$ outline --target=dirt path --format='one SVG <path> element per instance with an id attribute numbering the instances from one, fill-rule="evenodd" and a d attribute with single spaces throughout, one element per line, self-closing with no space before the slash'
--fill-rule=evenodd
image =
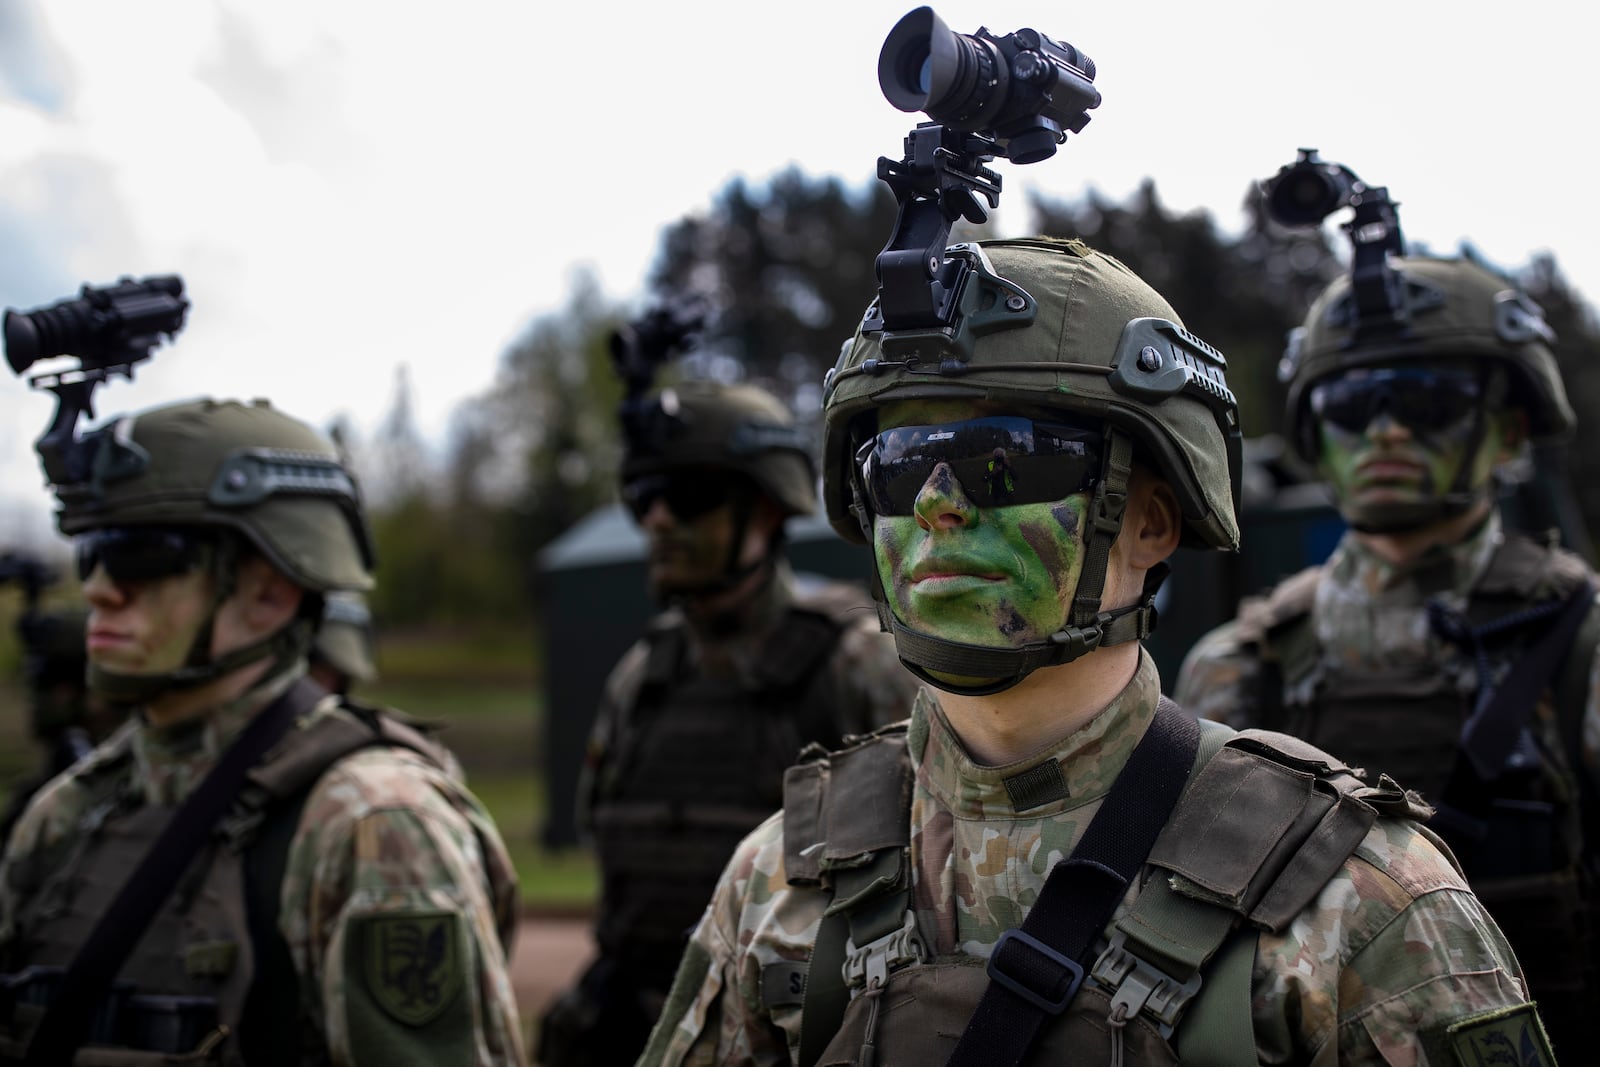
<path id="1" fill-rule="evenodd" d="M 540 1017 L 551 1001 L 575 980 L 593 954 L 592 919 L 585 917 L 527 917 L 520 924 L 512 961 L 512 980 L 523 1019 L 534 1020 Z"/>

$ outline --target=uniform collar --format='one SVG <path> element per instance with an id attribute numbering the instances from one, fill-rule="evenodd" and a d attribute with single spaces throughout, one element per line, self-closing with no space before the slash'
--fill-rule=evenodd
<path id="1" fill-rule="evenodd" d="M 141 713 L 136 713 L 136 725 L 133 731 L 132 748 L 139 771 L 139 784 L 147 805 L 175 806 L 193 790 L 243 728 L 263 709 L 306 673 L 303 659 L 289 669 L 275 672 L 260 684 L 235 699 L 188 720 L 159 728 L 143 720 Z"/>
<path id="2" fill-rule="evenodd" d="M 788 563 L 780 558 L 772 567 L 769 579 L 761 583 L 739 604 L 720 615 L 709 625 L 699 623 L 685 615 L 691 640 L 691 653 L 699 670 L 712 676 L 745 679 L 756 677 L 760 657 L 766 653 L 766 641 L 795 601 L 793 572 Z"/>
<path id="3" fill-rule="evenodd" d="M 1345 534 L 1326 564 L 1330 577 L 1339 587 L 1360 589 L 1371 595 L 1391 592 L 1420 593 L 1422 597 L 1448 592 L 1464 598 L 1486 571 L 1495 551 L 1504 541 L 1503 524 L 1497 509 L 1491 509 L 1486 519 L 1465 538 L 1453 544 L 1436 546 L 1417 559 L 1403 564 L 1394 564 L 1371 552 L 1350 531 Z"/>
<path id="4" fill-rule="evenodd" d="M 1090 722 L 1021 760 L 996 768 L 977 763 L 968 755 L 951 728 L 933 690 L 924 686 L 916 698 L 909 728 L 908 745 L 919 788 L 925 789 L 958 818 L 982 819 L 1048 817 L 1096 800 L 1106 794 L 1151 722 L 1160 697 L 1160 678 L 1149 655 L 1141 649 L 1139 664 L 1129 684 Z M 1059 769 L 1059 785 L 1052 785 L 1058 776 L 1051 763 Z"/>

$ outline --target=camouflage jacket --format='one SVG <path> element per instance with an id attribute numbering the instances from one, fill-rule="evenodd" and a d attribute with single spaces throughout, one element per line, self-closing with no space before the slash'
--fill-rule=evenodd
<path id="1" fill-rule="evenodd" d="M 859 734 L 906 717 L 920 683 L 900 664 L 891 635 L 882 632 L 873 605 L 865 593 L 845 583 L 829 582 L 819 587 L 801 589 L 788 563 L 779 563 L 772 581 L 729 619 L 720 620 L 715 633 L 688 624 L 678 609 L 671 609 L 651 625 L 656 628 L 683 626 L 688 635 L 690 670 L 754 691 L 760 687 L 761 658 L 791 605 L 838 613 L 840 604 L 860 603 L 853 622 L 846 625 L 826 665 L 839 701 L 831 716 L 841 734 Z M 629 648 L 608 676 L 589 740 L 580 790 L 579 822 L 589 826 L 595 799 L 611 791 L 607 776 L 616 769 L 609 761 L 645 680 L 651 647 L 649 639 L 642 639 Z"/>
<path id="2" fill-rule="evenodd" d="M 1497 928 L 1428 833 L 1408 820 L 1381 818 L 1316 899 L 1281 935 L 1260 934 L 1254 966 L 1251 1026 L 1260 1063 L 1416 1064 L 1422 1061 L 1424 1039 L 1463 1019 L 1527 1004 L 1515 959 Z M 1158 674 L 1146 656 L 1129 686 L 1096 719 L 1029 758 L 1001 768 L 978 765 L 965 753 L 931 691 L 923 690 L 913 711 L 907 743 L 914 772 L 910 839 L 914 903 L 921 936 L 935 954 L 986 958 L 1003 931 L 1021 924 L 1055 862 L 1071 852 L 1154 715 L 1159 695 Z M 747 837 L 729 864 L 693 940 L 670 1001 L 641 1065 L 792 1064 L 798 1048 L 799 1006 L 766 1009 L 760 985 L 764 964 L 808 959 L 828 897 L 820 890 L 788 886 L 783 865 L 783 818 L 780 813 Z M 1051 759 L 1059 761 L 1067 786 L 1067 798 L 1018 814 L 1001 782 Z"/>
<path id="3" fill-rule="evenodd" d="M 434 1042 L 446 1029 L 450 1061 L 485 1066 L 527 1063 L 507 965 L 516 923 L 516 885 L 513 867 L 490 817 L 464 785 L 455 766 L 441 767 L 408 749 L 375 745 L 342 758 L 320 777 L 307 796 L 289 848 L 281 889 L 278 926 L 299 981 L 301 1044 L 336 1065 L 437 1061 Z M 19 923 L 42 880 L 33 873 L 62 864 L 91 814 L 83 776 L 109 765 L 120 780 L 112 784 L 137 807 L 175 808 L 193 791 L 253 715 L 302 673 L 295 671 L 198 720 L 157 729 L 136 716 L 81 763 L 44 787 L 21 818 L 0 871 L 0 952 L 29 939 Z M 362 948 L 381 924 L 410 916 L 455 922 L 462 946 L 452 959 L 457 974 L 436 976 L 462 991 L 437 1019 L 406 1019 L 389 1012 Z M 290 729 L 305 729 L 326 716 L 351 716 L 336 697 L 326 697 Z"/>
<path id="4" fill-rule="evenodd" d="M 1412 667 L 1447 678 L 1461 691 L 1471 693 L 1478 683 L 1476 663 L 1460 646 L 1439 639 L 1430 624 L 1427 603 L 1431 597 L 1460 612 L 1505 537 L 1500 515 L 1495 513 L 1470 537 L 1455 545 L 1435 550 L 1409 566 L 1394 566 L 1371 552 L 1347 532 L 1326 563 L 1289 580 L 1315 582 L 1311 624 L 1320 659 L 1346 673 L 1379 673 Z M 1195 714 L 1239 728 L 1258 726 L 1260 663 L 1253 645 L 1242 639 L 1238 619 L 1206 633 L 1186 655 L 1174 691 L 1174 700 Z M 1597 647 L 1590 664 L 1586 703 L 1582 711 L 1580 766 L 1589 786 L 1600 789 L 1600 651 Z M 1540 752 L 1558 775 L 1573 783 L 1574 775 L 1556 710 L 1546 698 L 1536 705 L 1533 727 Z M 1496 667 L 1503 674 L 1510 664 L 1502 662 Z M 1315 685 L 1316 673 L 1301 684 Z"/>

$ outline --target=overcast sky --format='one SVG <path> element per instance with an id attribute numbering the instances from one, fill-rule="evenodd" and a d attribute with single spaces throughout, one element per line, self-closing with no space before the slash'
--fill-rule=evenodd
<path id="1" fill-rule="evenodd" d="M 396 366 L 408 367 L 420 426 L 439 440 L 457 403 L 491 385 L 499 354 L 530 319 L 562 305 L 575 268 L 588 267 L 614 299 L 636 301 L 662 226 L 701 208 L 734 175 L 761 182 L 789 164 L 864 186 L 916 120 L 889 107 L 876 86 L 876 58 L 886 32 L 914 5 L 889 0 L 641 3 L 475 2 L 426 5 L 337 0 L 0 0 L 0 306 L 30 308 L 127 274 L 182 273 L 194 305 L 180 341 L 98 395 L 104 415 L 198 395 L 262 397 L 319 426 L 341 413 L 370 433 L 391 403 Z M 1120 200 L 1149 174 L 1170 207 L 1209 210 L 1223 228 L 1238 229 L 1243 191 L 1309 145 L 1392 191 L 1408 238 L 1446 252 L 1465 239 L 1507 268 L 1550 249 L 1583 294 L 1600 297 L 1600 226 L 1595 217 L 1592 46 L 1582 5 L 1546 0 L 1505 3 L 1395 1 L 1380 7 L 1258 0 L 1158 0 L 1065 4 L 1001 0 L 953 0 L 933 6 L 954 31 L 1037 29 L 1093 56 L 1104 101 L 1088 128 L 1052 160 L 1026 168 L 999 163 L 1007 187 L 996 221 L 1009 233 L 1026 224 L 1024 187 L 1072 198 L 1092 187 Z M 31 445 L 54 406 L 0 367 L 0 541 L 46 527 L 47 504 Z"/>

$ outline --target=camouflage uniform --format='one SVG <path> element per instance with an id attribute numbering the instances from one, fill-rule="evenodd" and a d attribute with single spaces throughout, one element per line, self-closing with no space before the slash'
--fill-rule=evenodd
<path id="1" fill-rule="evenodd" d="M 201 842 L 171 892 L 142 892 L 158 903 L 105 993 L 92 1025 L 71 1035 L 79 1063 L 164 1064 L 171 1056 L 234 1065 L 263 1062 L 519 1064 L 527 1060 L 507 970 L 517 902 L 514 872 L 491 819 L 466 789 L 454 757 L 390 709 L 371 709 L 325 693 L 306 678 L 306 660 L 327 593 L 368 591 L 373 560 L 358 488 L 325 438 L 260 401 L 247 405 L 203 400 L 125 416 L 41 453 L 60 501 L 59 526 L 77 536 L 91 609 L 115 628 L 142 611 L 155 626 L 157 605 L 210 609 L 169 638 L 190 645 L 182 661 L 97 658 L 91 641 L 89 687 L 136 705 L 135 717 L 73 769 L 44 788 L 24 814 L 0 873 L 0 966 L 12 975 L 0 1013 L 0 1057 L 14 1055 L 72 1014 L 73 999 L 53 997 L 54 983 L 87 972 L 78 959 L 148 856 L 159 855 L 189 802 L 265 723 L 285 723 L 283 731 L 199 823 Z M 271 633 L 213 643 L 219 613 L 263 561 L 300 592 L 297 613 Z M 263 665 L 245 693 L 156 726 L 150 714 L 169 693 L 224 691 L 243 666 Z"/>
<path id="2" fill-rule="evenodd" d="M 1295 579 L 1314 583 L 1311 620 L 1317 646 L 1346 673 L 1389 671 L 1411 667 L 1447 676 L 1464 693 L 1477 689 L 1477 664 L 1459 645 L 1441 640 L 1429 620 L 1428 602 L 1434 598 L 1457 613 L 1465 608 L 1468 596 L 1488 566 L 1492 553 L 1505 538 L 1501 516 L 1496 511 L 1465 540 L 1433 550 L 1426 558 L 1401 566 L 1375 555 L 1347 532 L 1325 563 Z M 1174 691 L 1174 699 L 1199 716 L 1242 729 L 1259 724 L 1260 661 L 1254 647 L 1240 639 L 1237 619 L 1204 634 L 1185 657 Z M 1582 769 L 1590 781 L 1600 786 L 1600 658 L 1597 654 L 1582 715 Z M 1558 719 L 1548 699 L 1535 708 L 1540 748 L 1564 760 Z"/>
<path id="3" fill-rule="evenodd" d="M 1403 331 L 1350 314 L 1349 280 L 1336 281 L 1314 304 L 1283 361 L 1290 383 L 1287 427 L 1304 460 L 1320 462 L 1350 529 L 1325 564 L 1302 572 L 1242 604 L 1238 618 L 1202 637 L 1186 657 L 1173 695 L 1189 710 L 1235 727 L 1281 728 L 1414 789 L 1438 809 L 1433 823 L 1515 949 L 1558 1051 L 1578 1047 L 1600 1002 L 1595 976 L 1600 954 L 1593 937 L 1595 858 L 1591 840 L 1600 792 L 1600 606 L 1582 588 L 1600 586 L 1585 560 L 1507 528 L 1497 509 L 1453 543 L 1437 544 L 1404 563 L 1382 558 L 1367 542 L 1382 534 L 1428 531 L 1489 502 L 1494 476 L 1468 477 L 1482 441 L 1475 437 L 1452 481 L 1401 505 L 1344 488 L 1323 448 L 1331 432 L 1343 433 L 1374 454 L 1375 412 L 1361 433 L 1313 413 L 1310 397 L 1317 385 L 1355 375 L 1428 370 L 1443 361 L 1473 371 L 1482 383 L 1499 373 L 1507 384 L 1504 399 L 1490 399 L 1485 386 L 1471 418 L 1478 429 L 1507 409 L 1524 417 L 1532 438 L 1555 439 L 1574 425 L 1539 308 L 1509 283 L 1470 261 L 1411 257 L 1393 262 L 1411 306 Z M 1493 719 L 1514 721 L 1502 708 L 1528 711 L 1490 756 L 1501 764 L 1485 775 L 1464 739 Z M 1546 633 L 1568 641 L 1543 677 L 1519 688 L 1512 671 L 1536 660 Z M 1573 631 L 1551 621 L 1570 600 Z"/>
<path id="4" fill-rule="evenodd" d="M 1548 1045 L 1511 949 L 1438 840 L 1416 820 L 1426 812 L 1388 779 L 1373 781 L 1295 738 L 1202 722 L 1196 766 L 1101 934 L 1070 966 L 1040 963 L 1053 948 L 1036 948 L 987 974 L 1040 914 L 1059 927 L 1080 903 L 1053 891 L 1098 812 L 1115 812 L 1111 839 L 1151 817 L 1134 798 L 1103 804 L 1123 778 L 1146 739 L 1189 719 L 1162 699 L 1154 664 L 1138 649 L 1131 681 L 1089 720 L 1005 766 L 986 766 L 971 757 L 931 689 L 923 689 L 906 728 L 888 727 L 842 751 L 804 761 L 786 777 L 785 809 L 740 843 L 694 936 L 640 1067 L 688 1064 L 845 1064 L 935 1062 L 971 1050 L 962 1027 L 1034 1010 L 1022 1063 L 1469 1063 L 1507 1047 L 1524 1063 L 1547 1063 Z M 1109 550 L 1121 530 L 1133 447 L 1181 505 L 1183 541 L 1220 550 L 1238 547 L 1232 490 L 1239 480 L 1237 412 L 1217 353 L 1182 328 L 1170 306 L 1121 264 L 1078 243 L 1035 239 L 953 247 L 945 255 L 966 264 L 976 323 L 894 337 L 874 305 L 829 381 L 823 493 L 836 530 L 875 545 L 885 625 L 934 687 L 963 695 L 966 715 L 990 712 L 981 700 L 1030 674 L 1143 638 L 1161 569 L 1154 566 L 1137 603 L 1104 606 Z M 884 552 L 904 543 L 958 575 L 994 575 L 980 547 L 1007 535 L 1011 513 L 1039 516 L 1023 535 L 1049 560 L 1048 522 L 1079 530 L 1077 577 L 1046 641 L 1016 607 L 1032 588 L 1008 577 L 933 588 L 930 608 L 898 595 L 906 564 Z M 1072 449 L 1019 451 L 1017 491 L 1026 475 L 1041 485 L 1013 506 L 983 505 L 952 483 L 960 466 L 981 480 L 984 427 L 1010 415 L 1097 421 L 1104 442 L 1099 477 L 1057 501 L 1042 465 L 1068 471 Z M 976 628 L 945 630 L 935 609 L 952 588 L 993 614 L 997 641 Z M 873 812 L 896 802 L 895 772 L 904 780 L 905 836 Z M 1336 794 L 1342 829 L 1306 815 Z M 886 785 L 879 754 L 903 752 Z M 1063 689 L 1063 714 L 1089 710 Z M 943 357 L 967 364 L 947 375 Z"/>
<path id="5" fill-rule="evenodd" d="M 1409 1064 L 1422 1062 L 1430 1034 L 1443 1023 L 1524 1004 L 1515 958 L 1431 835 L 1408 821 L 1384 819 L 1377 824 L 1313 903 L 1283 934 L 1260 936 L 1252 979 L 1251 1023 L 1261 1063 Z M 920 933 L 935 954 L 985 958 L 1002 932 L 1020 923 L 1055 861 L 1071 851 L 1154 713 L 1160 681 L 1146 658 L 1132 684 L 1093 722 L 1024 762 L 1000 768 L 980 766 L 967 756 L 945 722 L 936 696 L 924 689 L 912 715 L 909 744 L 915 772 L 911 842 L 915 908 Z M 703 970 L 682 1005 L 675 1002 L 664 1049 L 640 1062 L 654 1065 L 787 1064 L 798 1062 L 799 1004 L 766 1005 L 762 977 L 770 964 L 808 959 L 828 896 L 787 885 L 783 864 L 783 817 L 780 813 L 747 838 L 729 866 L 698 930 L 691 955 Z M 1018 814 L 1002 781 L 1052 759 L 1060 761 L 1069 797 L 1045 807 Z"/>
<path id="6" fill-rule="evenodd" d="M 307 797 L 284 872 L 277 930 L 287 945 L 298 982 L 300 1006 L 296 1044 L 307 1061 L 339 1064 L 412 1062 L 407 1023 L 371 1008 L 363 959 L 354 947 L 356 937 L 391 916 L 441 912 L 461 916 L 461 943 L 469 954 L 457 974 L 462 1019 L 469 1020 L 467 1039 L 454 1047 L 465 1065 L 525 1063 L 517 1009 L 505 963 L 517 922 L 515 873 L 489 816 L 457 777 L 410 750 L 374 746 L 342 759 L 319 779 Z M 0 944 L 9 955 L 28 942 L 26 917 L 46 904 L 70 903 L 70 888 L 52 873 L 71 864 L 95 799 L 110 790 L 137 796 L 138 805 L 172 809 L 186 798 L 261 704 L 260 695 L 199 722 L 160 730 L 135 720 L 78 767 L 53 781 L 25 814 L 0 873 Z M 330 696 L 298 724 L 307 730 L 324 717 L 352 715 Z"/>

